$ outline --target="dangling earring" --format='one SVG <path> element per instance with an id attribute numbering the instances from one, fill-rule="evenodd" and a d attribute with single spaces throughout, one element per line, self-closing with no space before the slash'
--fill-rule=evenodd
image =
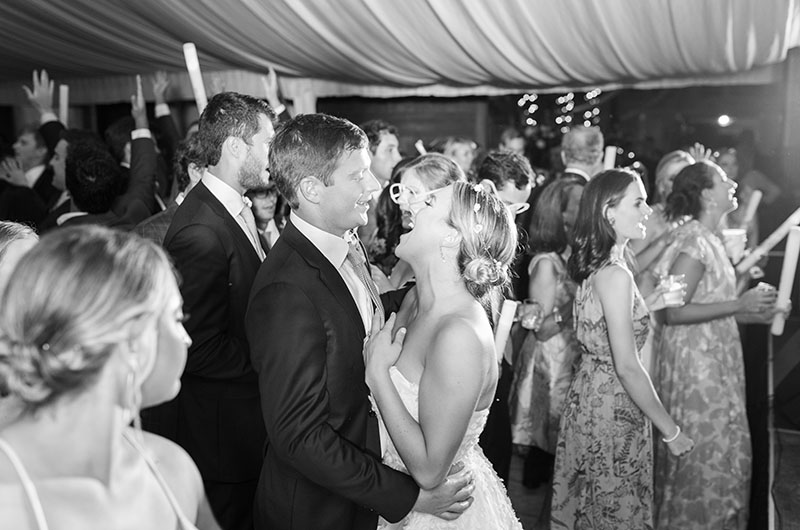
<path id="1" fill-rule="evenodd" d="M 440 250 L 440 255 L 442 263 L 445 263 L 446 261 L 446 257 L 444 253 L 444 246 L 442 245 L 441 244 L 439 248 Z"/>
<path id="2" fill-rule="evenodd" d="M 139 413 L 142 400 L 141 388 L 137 381 L 136 362 L 130 362 L 130 369 L 126 375 L 124 408 L 128 415 L 128 421 L 132 421 L 135 432 L 141 433 L 141 421 Z"/>

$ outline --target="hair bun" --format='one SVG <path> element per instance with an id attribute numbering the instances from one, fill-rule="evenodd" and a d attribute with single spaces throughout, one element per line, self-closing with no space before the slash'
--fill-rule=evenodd
<path id="1" fill-rule="evenodd" d="M 508 274 L 507 267 L 503 266 L 501 262 L 489 258 L 487 255 L 473 256 L 465 265 L 463 274 L 466 280 L 476 286 L 487 290 L 491 287 L 502 285 L 508 280 Z"/>
<path id="2" fill-rule="evenodd" d="M 37 347 L 3 338 L 0 344 L 0 387 L 28 403 L 39 403 L 48 399 L 53 392 L 45 380 L 45 368 L 40 364 L 41 352 Z"/>

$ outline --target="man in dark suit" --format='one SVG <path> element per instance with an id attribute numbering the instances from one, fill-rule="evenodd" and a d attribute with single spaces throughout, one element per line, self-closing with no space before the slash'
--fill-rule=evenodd
<path id="1" fill-rule="evenodd" d="M 263 186 L 268 181 L 267 164 L 268 143 L 274 133 L 270 108 L 260 99 L 224 91 L 211 99 L 200 118 L 198 141 L 209 165 L 200 182 L 195 186 L 178 208 L 165 237 L 164 246 L 172 257 L 183 281 L 181 289 L 188 320 L 185 326 L 192 339 L 181 388 L 174 405 L 177 409 L 177 425 L 162 432 L 185 448 L 198 465 L 212 509 L 222 527 L 226 530 L 252 528 L 253 499 L 261 465 L 265 435 L 261 412 L 257 377 L 250 362 L 250 354 L 245 334 L 244 319 L 250 289 L 263 256 L 245 193 L 247 189 Z"/>
<path id="2" fill-rule="evenodd" d="M 348 253 L 365 259 L 363 248 L 349 245 L 344 236 L 352 237 L 355 228 L 366 223 L 370 197 L 381 188 L 371 171 L 366 134 L 348 121 L 321 114 L 300 115 L 281 127 L 270 146 L 270 173 L 292 210 L 288 222 L 258 273 L 252 291 L 246 322 L 252 360 L 259 378 L 263 412 L 268 438 L 256 499 L 255 520 L 257 529 L 375 530 L 378 514 L 390 521 L 398 521 L 413 509 L 453 519 L 469 506 L 470 476 L 456 473 L 433 491 L 420 490 L 411 477 L 382 464 L 378 421 L 369 401 L 361 347 L 371 326 L 377 293 L 370 294 L 369 284 L 349 260 Z"/>

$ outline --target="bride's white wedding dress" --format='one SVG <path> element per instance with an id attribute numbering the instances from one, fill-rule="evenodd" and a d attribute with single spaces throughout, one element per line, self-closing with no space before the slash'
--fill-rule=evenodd
<path id="1" fill-rule="evenodd" d="M 463 462 L 466 468 L 472 471 L 475 486 L 473 503 L 456 521 L 447 521 L 434 516 L 413 511 L 402 521 L 393 525 L 381 520 L 378 528 L 385 529 L 425 530 L 448 529 L 483 530 L 506 529 L 522 530 L 522 526 L 515 515 L 504 486 L 478 444 L 479 437 L 484 427 L 489 413 L 489 409 L 473 412 L 465 435 L 456 454 L 454 462 Z M 418 421 L 418 400 L 419 386 L 406 379 L 395 366 L 390 369 L 391 378 L 407 410 Z M 389 436 L 387 436 L 387 447 L 383 458 L 384 464 L 407 473 L 407 469 L 397 451 Z"/>

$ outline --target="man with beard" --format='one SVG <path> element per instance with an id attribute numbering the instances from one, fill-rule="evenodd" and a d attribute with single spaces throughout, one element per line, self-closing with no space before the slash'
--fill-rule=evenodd
<path id="1" fill-rule="evenodd" d="M 161 417 L 159 433 L 176 441 L 193 457 L 201 473 L 212 509 L 222 528 L 226 530 L 252 528 L 253 499 L 263 457 L 265 434 L 259 401 L 258 381 L 251 364 L 244 322 L 250 288 L 265 254 L 258 237 L 249 201 L 244 194 L 248 189 L 263 188 L 268 182 L 267 164 L 268 144 L 274 133 L 272 122 L 273 112 L 266 103 L 254 97 L 225 91 L 213 97 L 201 115 L 197 137 L 207 163 L 205 174 L 178 208 L 165 237 L 164 246 L 172 257 L 182 280 L 181 290 L 188 319 L 185 326 L 192 340 L 179 394 L 174 401 L 175 424 L 173 431 Z"/>

